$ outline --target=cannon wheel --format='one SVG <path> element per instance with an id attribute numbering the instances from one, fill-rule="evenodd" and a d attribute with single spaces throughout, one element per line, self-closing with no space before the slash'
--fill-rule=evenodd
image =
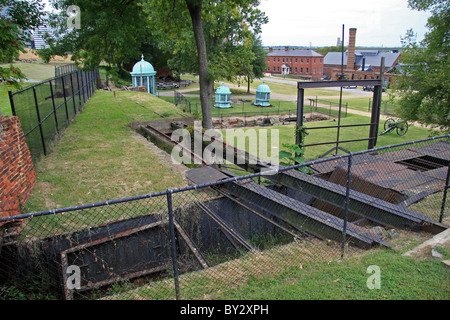
<path id="1" fill-rule="evenodd" d="M 389 118 L 385 121 L 384 126 L 384 130 L 386 130 L 391 127 L 392 126 L 390 125 L 396 121 L 392 118 Z"/>
<path id="2" fill-rule="evenodd" d="M 408 125 L 407 121 L 401 121 L 397 126 L 397 133 L 399 136 L 403 136 L 407 133 L 409 125 Z"/>

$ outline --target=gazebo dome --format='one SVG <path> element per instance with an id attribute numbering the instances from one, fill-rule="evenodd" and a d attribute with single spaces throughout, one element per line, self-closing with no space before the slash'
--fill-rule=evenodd
<path id="1" fill-rule="evenodd" d="M 229 108 L 232 106 L 230 105 L 231 99 L 231 92 L 229 88 L 223 83 L 222 85 L 218 87 L 215 93 L 215 103 L 214 107 L 221 108 Z"/>
<path id="2" fill-rule="evenodd" d="M 223 83 L 222 85 L 217 88 L 216 93 L 217 94 L 231 94 L 231 92 L 229 88 Z"/>
<path id="3" fill-rule="evenodd" d="M 270 92 L 271 94 L 270 88 L 263 80 L 263 83 L 258 86 L 256 92 L 256 98 L 254 104 L 254 105 L 263 107 L 267 107 L 271 105 L 269 101 L 270 101 Z"/>
<path id="4" fill-rule="evenodd" d="M 150 63 L 144 60 L 144 56 L 142 54 L 141 60 L 135 64 L 131 73 L 132 78 L 133 86 L 137 87 L 139 86 L 143 86 L 147 88 L 147 92 L 152 94 L 156 94 L 155 79 L 156 72 L 153 67 Z"/>
<path id="5" fill-rule="evenodd" d="M 156 74 L 156 73 L 153 67 L 150 62 L 145 61 L 143 56 L 142 55 L 142 60 L 136 63 L 133 68 L 132 73 L 133 74 L 140 75 L 142 72 L 143 76 L 145 74 Z"/>
<path id="6" fill-rule="evenodd" d="M 271 91 L 270 88 L 267 84 L 266 85 L 264 81 L 263 83 L 258 86 L 256 92 L 263 93 L 269 93 L 270 95 Z"/>

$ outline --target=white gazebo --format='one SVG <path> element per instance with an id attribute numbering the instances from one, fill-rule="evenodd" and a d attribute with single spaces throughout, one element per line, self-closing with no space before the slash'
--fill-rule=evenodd
<path id="1" fill-rule="evenodd" d="M 144 60 L 144 56 L 142 55 L 141 60 L 135 64 L 131 73 L 133 86 L 137 87 L 138 86 L 143 86 L 147 88 L 147 92 L 156 95 L 155 77 L 156 73 L 152 65 L 148 62 Z"/>

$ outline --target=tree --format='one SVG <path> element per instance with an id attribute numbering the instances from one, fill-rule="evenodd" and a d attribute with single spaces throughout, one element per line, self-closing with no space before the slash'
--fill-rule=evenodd
<path id="1" fill-rule="evenodd" d="M 5 63 L 10 63 L 19 56 L 20 51 L 24 52 L 26 42 L 30 41 L 31 35 L 31 30 L 35 28 L 41 24 L 43 12 L 43 5 L 40 0 L 0 0 L 0 10 L 3 14 L 0 18 L 0 62 Z M 5 83 L 16 88 L 20 87 L 19 79 L 25 79 L 25 76 L 19 68 L 15 67 L 11 64 L 10 67 L 0 67 L 0 83 Z"/>
<path id="2" fill-rule="evenodd" d="M 264 77 L 264 71 L 265 73 L 267 68 L 266 59 L 266 53 L 262 45 L 262 41 L 260 36 L 254 35 L 252 50 L 254 57 L 251 64 L 252 68 L 251 72 L 247 74 L 247 81 L 248 85 L 247 92 L 250 93 L 250 85 L 252 81 L 256 78 L 260 78 Z"/>
<path id="3" fill-rule="evenodd" d="M 202 18 L 202 0 L 185 0 L 192 21 L 192 25 L 197 49 L 199 72 L 200 92 L 200 96 L 202 112 L 202 124 L 203 128 L 210 129 L 212 128 L 212 124 L 211 107 L 208 90 L 210 83 L 208 72 L 208 65 L 206 43 L 204 36 Z"/>
<path id="4" fill-rule="evenodd" d="M 448 0 L 409 0 L 409 5 L 412 9 L 431 12 L 427 25 L 428 31 L 422 41 L 418 43 L 413 30 L 408 30 L 406 36 L 402 38 L 403 50 L 401 61 L 401 76 L 396 80 L 395 93 L 400 97 L 399 101 L 400 109 L 398 113 L 404 120 L 417 121 L 422 124 L 437 127 L 446 132 L 450 131 L 450 66 L 449 62 L 450 40 L 450 8 Z"/>
<path id="5" fill-rule="evenodd" d="M 251 70 L 251 64 L 256 56 L 252 53 L 253 33 L 259 33 L 261 25 L 267 21 L 265 15 L 256 8 L 260 1 L 255 0 L 231 0 L 214 2 L 198 0 L 151 0 L 148 6 L 152 8 L 151 18 L 158 29 L 164 30 L 164 46 L 173 54 L 168 63 L 170 67 L 180 73 L 185 72 L 199 73 L 200 83 L 200 94 L 202 107 L 203 123 L 204 128 L 212 128 L 210 95 L 213 91 L 214 81 L 218 79 L 231 80 L 237 76 L 243 74 L 244 69 Z"/>
<path id="6" fill-rule="evenodd" d="M 56 30 L 53 37 L 49 37 L 47 40 L 54 54 L 63 55 L 72 54 L 72 60 L 86 67 L 93 68 L 98 67 L 102 62 L 106 62 L 108 74 L 114 77 L 118 77 L 119 73 L 123 72 L 123 65 L 130 61 L 138 59 L 141 55 L 140 49 L 145 40 L 148 28 L 146 18 L 140 2 L 136 0 L 100 0 L 96 1 L 84 0 L 53 0 L 52 5 L 58 12 L 50 18 L 50 22 Z M 81 28 L 68 28 L 67 23 L 67 8 L 73 5 L 80 7 L 80 16 Z"/>

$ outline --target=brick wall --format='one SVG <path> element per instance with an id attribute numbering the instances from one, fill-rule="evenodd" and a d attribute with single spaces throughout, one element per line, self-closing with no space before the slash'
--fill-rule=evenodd
<path id="1" fill-rule="evenodd" d="M 37 178 L 29 149 L 26 143 L 24 134 L 21 126 L 18 117 L 0 116 L 0 217 L 9 216 L 13 216 L 21 213 L 21 208 L 28 200 Z"/>

